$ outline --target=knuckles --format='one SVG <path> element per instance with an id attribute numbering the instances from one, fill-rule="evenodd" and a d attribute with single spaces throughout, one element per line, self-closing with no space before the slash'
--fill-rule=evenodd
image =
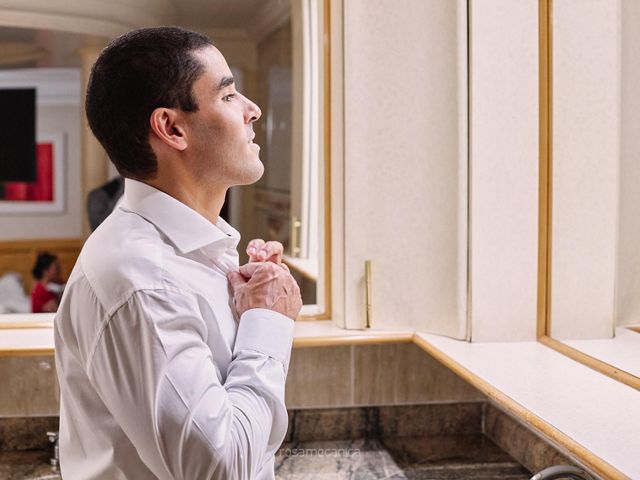
<path id="1" fill-rule="evenodd" d="M 270 273 L 275 273 L 277 274 L 279 270 L 283 270 L 279 266 L 272 262 L 265 262 L 264 264 L 259 267 L 258 266 L 258 270 Z"/>

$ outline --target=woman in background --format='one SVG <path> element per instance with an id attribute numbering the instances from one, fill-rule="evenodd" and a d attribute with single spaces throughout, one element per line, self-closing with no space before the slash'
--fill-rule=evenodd
<path id="1" fill-rule="evenodd" d="M 60 295 L 49 286 L 52 284 L 59 285 L 63 282 L 60 279 L 60 265 L 57 257 L 47 252 L 44 252 L 38 255 L 34 268 L 32 270 L 32 274 L 36 282 L 33 287 L 31 296 L 32 302 L 32 313 L 56 312 L 59 305 Z"/>

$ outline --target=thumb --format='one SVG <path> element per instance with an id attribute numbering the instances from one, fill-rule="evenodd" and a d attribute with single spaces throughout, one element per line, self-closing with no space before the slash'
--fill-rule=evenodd
<path id="1" fill-rule="evenodd" d="M 246 280 L 250 279 L 258 268 L 262 266 L 265 262 L 253 262 L 240 266 L 239 271 L 242 277 L 243 276 Z"/>
<path id="2" fill-rule="evenodd" d="M 245 279 L 240 273 L 235 271 L 232 271 L 228 273 L 227 277 L 232 286 L 234 290 L 234 292 L 237 288 L 241 287 L 247 283 Z"/>

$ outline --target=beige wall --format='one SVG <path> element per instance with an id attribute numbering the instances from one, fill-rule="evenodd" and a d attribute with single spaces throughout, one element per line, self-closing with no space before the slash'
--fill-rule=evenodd
<path id="1" fill-rule="evenodd" d="M 364 260 L 372 260 L 372 327 L 378 329 L 409 328 L 439 333 L 458 338 L 466 337 L 467 247 L 467 140 L 466 2 L 446 0 L 407 0 L 397 3 L 350 0 L 344 2 L 344 165 L 332 163 L 332 169 L 344 169 L 344 314 L 339 314 L 349 328 L 365 327 Z"/>
<path id="2" fill-rule="evenodd" d="M 222 35 L 218 34 L 216 30 L 203 30 L 203 33 L 209 37 L 224 56 L 230 66 L 236 67 L 245 70 L 255 70 L 257 67 L 257 47 L 255 42 L 248 38 L 229 38 Z"/>
<path id="3" fill-rule="evenodd" d="M 640 2 L 633 0 L 621 0 L 621 124 L 621 146 L 618 260 L 616 316 L 618 325 L 640 324 L 640 57 L 638 53 L 640 49 Z"/>
<path id="4" fill-rule="evenodd" d="M 298 348 L 293 350 L 286 388 L 286 403 L 288 408 L 307 408 L 376 405 L 413 404 L 437 402 L 465 402 L 485 399 L 482 394 L 441 365 L 413 344 L 390 344 L 386 345 Z M 57 381 L 55 375 L 55 365 L 52 356 L 0 356 L 0 376 L 3 380 L 0 392 L 0 417 L 31 416 L 56 416 L 59 410 Z"/>
<path id="5" fill-rule="evenodd" d="M 470 105 L 471 115 L 470 172 L 470 239 L 471 337 L 473 341 L 515 341 L 535 339 L 537 286 L 538 204 L 538 0 L 478 0 L 471 2 Z"/>
<path id="6" fill-rule="evenodd" d="M 551 308 L 551 336 L 560 339 L 606 338 L 613 336 L 615 271 L 618 214 L 620 139 L 620 84 L 619 1 L 605 0 L 561 0 L 553 3 L 553 182 Z"/>

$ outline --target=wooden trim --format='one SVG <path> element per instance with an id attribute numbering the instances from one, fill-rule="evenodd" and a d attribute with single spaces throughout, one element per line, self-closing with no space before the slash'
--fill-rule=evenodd
<path id="1" fill-rule="evenodd" d="M 329 320 L 329 316 L 324 312 L 318 313 L 300 314 L 295 321 L 302 322 L 309 322 Z M 306 304 L 308 305 L 317 306 L 317 304 Z"/>
<path id="2" fill-rule="evenodd" d="M 0 330 L 9 329 L 26 329 L 49 328 L 53 328 L 53 322 L 13 322 L 9 323 L 0 323 Z"/>
<path id="3" fill-rule="evenodd" d="M 23 348 L 0 348 L 0 356 L 24 356 L 47 355 L 54 355 L 56 351 L 52 348 L 46 347 L 25 347 Z"/>
<path id="4" fill-rule="evenodd" d="M 625 384 L 637 390 L 640 390 L 640 378 L 622 370 L 608 363 L 602 361 L 551 337 L 544 335 L 537 340 L 550 348 L 557 351 L 562 354 L 613 379 Z"/>
<path id="5" fill-rule="evenodd" d="M 540 342 L 564 355 L 635 389 L 640 390 L 640 378 L 578 350 L 562 342 L 551 337 L 551 323 L 552 253 L 553 147 L 553 27 L 553 0 L 539 0 L 539 50 L 540 76 L 539 81 L 540 101 L 539 166 L 539 246 L 538 269 L 537 337 Z"/>
<path id="6" fill-rule="evenodd" d="M 554 443 L 566 449 L 589 469 L 603 478 L 612 479 L 627 479 L 628 477 L 559 430 L 543 420 L 487 382 L 474 374 L 425 340 L 415 334 L 412 341 L 419 347 L 446 367 L 479 390 L 489 398 L 501 406 L 507 411 L 547 437 Z"/>
<path id="7" fill-rule="evenodd" d="M 331 9 L 330 0 L 324 0 L 323 26 L 324 30 L 324 70 L 324 112 L 324 180 L 323 184 L 324 190 L 324 251 L 325 255 L 323 261 L 324 280 L 325 312 L 319 319 L 330 319 L 332 310 L 331 268 L 332 262 L 332 243 L 331 214 L 332 210 L 331 187 L 331 140 L 332 136 L 331 121 L 331 51 L 332 45 L 331 28 Z"/>
<path id="8" fill-rule="evenodd" d="M 551 181 L 552 153 L 552 71 L 551 17 L 552 0 L 539 0 L 539 179 L 538 282 L 537 321 L 536 333 L 538 338 L 547 335 L 550 329 L 551 277 L 551 253 L 552 185 Z"/>
<path id="9" fill-rule="evenodd" d="M 324 150 L 324 159 L 323 166 L 324 170 L 323 189 L 324 213 L 323 246 L 324 254 L 322 270 L 324 276 L 323 280 L 324 286 L 324 312 L 318 314 L 301 316 L 299 321 L 322 320 L 330 320 L 332 315 L 332 300 L 331 277 L 332 252 L 331 241 L 332 237 L 331 220 L 331 211 L 332 207 L 331 196 L 331 137 L 332 133 L 331 126 L 331 31 L 330 27 L 331 19 L 331 10 L 330 6 L 331 0 L 323 0 L 323 74 L 324 100 L 323 104 L 324 134 L 323 142 Z"/>
<path id="10" fill-rule="evenodd" d="M 293 344 L 293 348 L 318 347 L 340 346 L 349 345 L 368 345 L 398 343 L 412 343 L 414 335 L 411 333 L 394 333 L 392 334 L 377 334 L 357 335 L 327 336 L 294 338 Z"/>

